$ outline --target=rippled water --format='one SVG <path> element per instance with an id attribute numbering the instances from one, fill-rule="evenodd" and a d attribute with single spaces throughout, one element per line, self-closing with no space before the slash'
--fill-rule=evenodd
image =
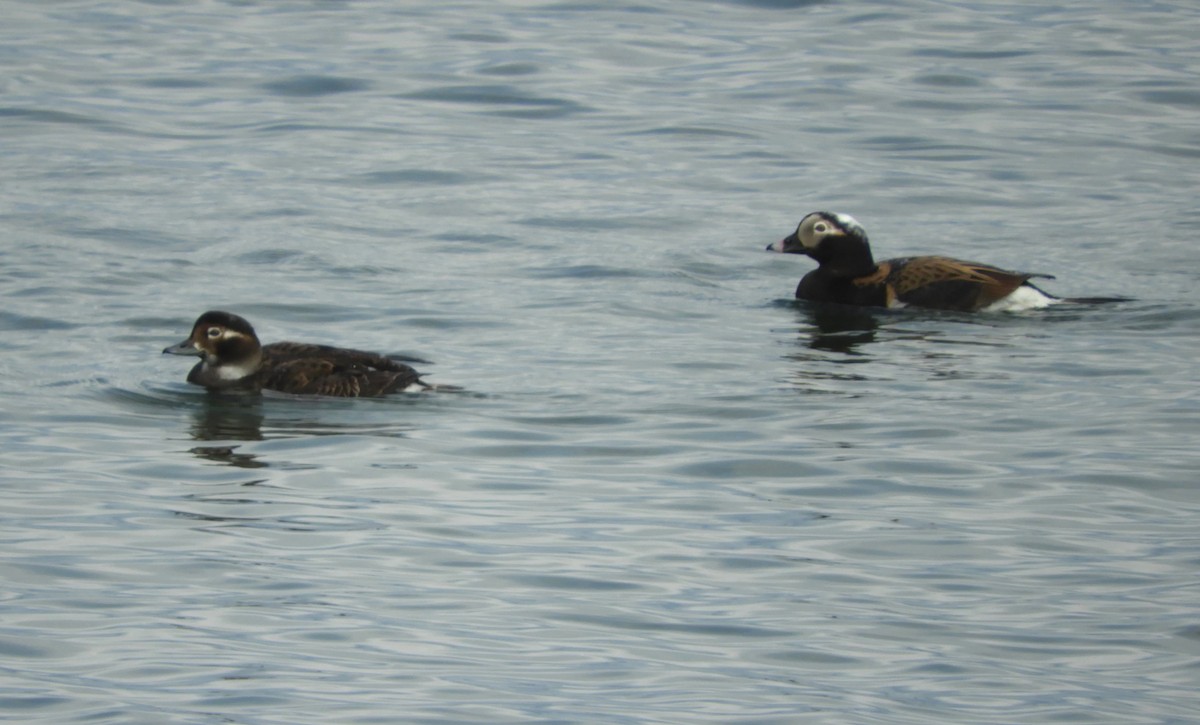
<path id="1" fill-rule="evenodd" d="M 0 288 L 3 343 L 0 719 L 34 723 L 728 722 L 781 723 L 1195 722 L 1200 674 L 1197 332 L 1195 241 L 1200 148 L 1200 11 L 1186 4 L 850 3 L 775 0 L 675 3 L 8 2 L 0 35 Z M 810 261 L 761 251 L 819 207 L 855 214 L 883 257 L 935 251 L 1058 276 L 1046 288 L 1060 295 L 1126 295 L 1134 302 L 1003 315 L 828 310 L 789 300 Z M 430 378 L 470 392 L 358 401 L 218 398 L 183 383 L 190 361 L 158 355 L 213 306 L 246 315 L 264 338 L 322 341 L 429 358 Z"/>

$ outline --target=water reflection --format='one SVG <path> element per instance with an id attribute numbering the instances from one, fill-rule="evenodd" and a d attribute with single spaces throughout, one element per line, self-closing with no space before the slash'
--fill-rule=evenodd
<path id="1" fill-rule="evenodd" d="M 848 355 L 863 355 L 862 346 L 875 341 L 879 322 L 876 311 L 869 308 L 846 305 L 798 303 L 802 314 L 807 320 L 811 329 L 806 345 L 815 350 L 833 352 Z"/>
<path id="2" fill-rule="evenodd" d="M 264 468 L 270 466 L 267 462 L 259 460 L 257 455 L 236 452 L 239 446 L 198 446 L 188 450 L 193 454 L 202 459 L 241 468 L 253 469 L 258 468 Z"/>
<path id="3" fill-rule="evenodd" d="M 263 440 L 262 427 L 264 417 L 261 398 L 257 396 L 208 394 L 193 412 L 190 436 L 197 441 L 226 441 L 230 440 L 253 441 Z M 266 468 L 269 464 L 252 454 L 237 452 L 238 445 L 214 445 L 210 446 L 198 446 L 188 449 L 190 453 L 204 460 L 247 469 Z"/>
<path id="4" fill-rule="evenodd" d="M 238 444 L 285 439 L 314 439 L 342 436 L 365 436 L 375 438 L 403 438 L 418 427 L 413 422 L 397 420 L 398 412 L 420 403 L 419 398 L 353 399 L 281 396 L 273 398 L 265 396 L 207 393 L 199 398 L 191 411 L 190 438 L 202 444 L 189 449 L 189 453 L 205 460 L 246 469 L 274 467 L 295 468 L 296 464 L 265 461 L 260 453 L 245 453 Z"/>
<path id="5" fill-rule="evenodd" d="M 800 321 L 796 343 L 799 349 L 787 357 L 800 364 L 792 374 L 793 382 L 802 390 L 809 393 L 830 393 L 844 391 L 846 383 L 856 384 L 869 380 L 858 367 L 850 368 L 847 364 L 857 366 L 873 360 L 862 348 L 875 341 L 879 326 L 878 311 L 854 306 L 795 302 Z M 837 363 L 832 368 L 828 363 Z"/>
<path id="6" fill-rule="evenodd" d="M 208 394 L 194 411 L 190 434 L 196 441 L 228 440 L 256 441 L 263 439 L 262 426 L 264 418 L 262 399 L 258 396 Z"/>

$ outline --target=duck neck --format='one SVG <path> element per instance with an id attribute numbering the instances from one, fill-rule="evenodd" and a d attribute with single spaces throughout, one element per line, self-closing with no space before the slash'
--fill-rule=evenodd
<path id="1" fill-rule="evenodd" d="M 263 353 L 260 348 L 251 354 L 240 359 L 214 361 L 207 358 L 198 366 L 199 374 L 204 380 L 203 384 L 213 387 L 233 387 L 242 384 L 260 372 L 263 361 Z"/>
<path id="2" fill-rule="evenodd" d="M 820 266 L 828 272 L 831 276 L 841 278 L 855 278 L 871 274 L 877 269 L 869 246 L 865 244 L 854 244 L 841 247 L 835 257 L 824 259 L 818 259 Z"/>

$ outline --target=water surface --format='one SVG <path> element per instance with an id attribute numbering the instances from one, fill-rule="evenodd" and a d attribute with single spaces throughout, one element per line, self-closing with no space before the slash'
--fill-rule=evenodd
<path id="1" fill-rule="evenodd" d="M 32 723 L 616 722 L 812 723 L 1193 722 L 1198 671 L 1196 493 L 1200 308 L 1194 303 L 1200 13 L 1185 4 L 1050 6 L 966 2 L 390 3 L 9 3 L 0 35 L 0 212 L 2 548 L 0 719 Z M 761 251 L 821 207 L 856 215 L 881 256 L 939 252 L 1058 276 L 1045 287 L 1060 296 L 1125 295 L 1133 302 L 1004 315 L 828 310 L 789 299 L 810 261 Z M 430 380 L 466 386 L 470 392 L 358 401 L 215 397 L 184 383 L 189 361 L 158 355 L 210 307 L 247 316 L 265 340 L 301 339 L 420 356 Z"/>

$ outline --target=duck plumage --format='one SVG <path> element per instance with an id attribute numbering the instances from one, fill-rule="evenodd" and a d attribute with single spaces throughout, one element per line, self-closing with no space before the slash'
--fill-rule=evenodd
<path id="1" fill-rule="evenodd" d="M 891 307 L 910 306 L 948 310 L 972 311 L 990 308 L 1009 309 L 1043 307 L 1060 300 L 1033 285 L 1030 280 L 1038 277 L 1052 279 L 1052 275 L 1005 270 L 994 266 L 942 256 L 916 256 L 896 258 L 875 263 L 865 230 L 850 215 L 827 212 L 814 212 L 805 216 L 792 234 L 769 246 L 767 250 L 808 255 L 818 262 L 818 268 L 809 272 L 801 279 L 795 294 L 798 299 L 865 306 Z"/>
<path id="2" fill-rule="evenodd" d="M 266 389 L 291 394 L 345 397 L 374 397 L 402 391 L 431 389 L 415 369 L 394 359 L 372 352 L 309 343 L 281 342 L 262 345 L 250 324 L 243 318 L 231 313 L 213 310 L 204 313 L 195 322 L 190 336 L 178 344 L 162 350 L 164 354 L 194 355 L 202 358 L 189 372 L 187 382 L 215 390 L 232 390 L 256 392 Z"/>

